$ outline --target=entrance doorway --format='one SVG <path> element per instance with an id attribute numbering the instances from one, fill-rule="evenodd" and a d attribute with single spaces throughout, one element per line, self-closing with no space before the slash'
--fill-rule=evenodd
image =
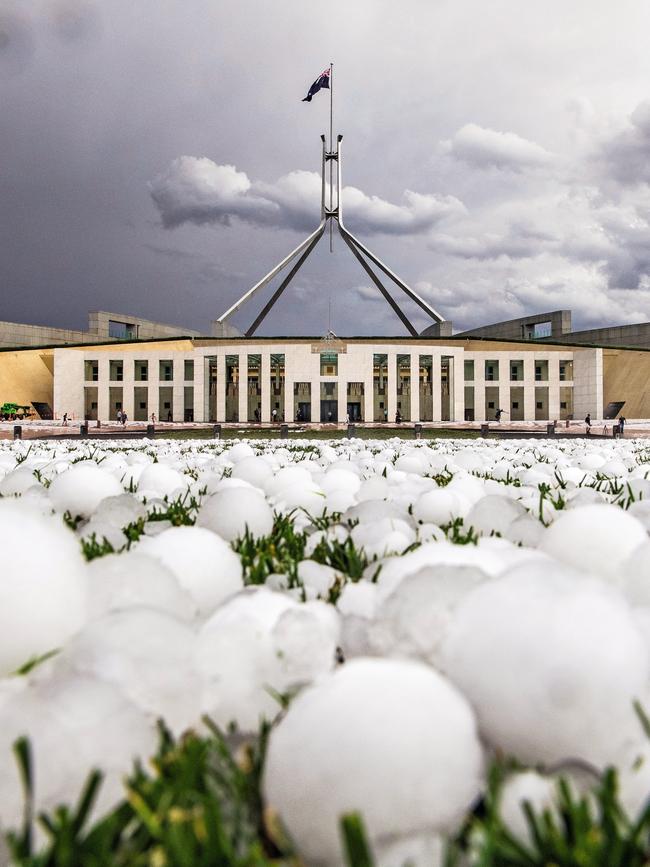
<path id="1" fill-rule="evenodd" d="M 338 404 L 337 400 L 321 400 L 321 423 L 338 423 L 338 416 L 337 412 Z"/>
<path id="2" fill-rule="evenodd" d="M 350 422 L 362 422 L 361 405 L 359 402 L 347 402 L 347 411 L 348 417 Z"/>

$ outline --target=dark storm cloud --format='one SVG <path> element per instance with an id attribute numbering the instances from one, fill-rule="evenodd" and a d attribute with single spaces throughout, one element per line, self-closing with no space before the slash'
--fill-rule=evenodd
<path id="1" fill-rule="evenodd" d="M 558 304 L 575 306 L 575 320 L 650 318 L 648 262 L 648 170 L 650 53 L 646 49 L 650 7 L 635 0 L 621 0 L 614 11 L 608 0 L 551 0 L 543 5 L 494 0 L 488 17 L 478 0 L 404 0 L 360 0 L 327 8 L 294 0 L 272 5 L 246 0 L 233 4 L 201 0 L 0 0 L 0 318 L 82 327 L 88 309 L 113 309 L 203 329 L 296 244 L 296 232 L 309 232 L 318 221 L 320 138 L 329 123 L 327 93 L 302 104 L 305 89 L 330 59 L 334 59 L 335 130 L 344 134 L 346 222 L 395 270 L 462 326 L 497 317 Z M 318 247 L 300 274 L 299 287 L 265 321 L 266 333 L 324 333 L 331 315 L 335 331 L 402 333 L 390 308 L 369 302 L 364 274 L 337 238 L 334 255 Z M 571 100 L 583 108 L 569 117 L 565 107 Z M 242 323 L 256 311 L 241 311 Z"/>
<path id="2" fill-rule="evenodd" d="M 632 186 L 642 183 L 650 183 L 650 99 L 639 104 L 629 117 L 629 122 L 623 130 L 605 139 L 601 144 L 595 155 L 595 160 L 599 162 L 606 179 L 608 178 L 626 186 Z"/>

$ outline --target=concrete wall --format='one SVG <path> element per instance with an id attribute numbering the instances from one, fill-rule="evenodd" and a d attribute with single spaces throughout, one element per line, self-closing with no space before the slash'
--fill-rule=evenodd
<path id="1" fill-rule="evenodd" d="M 123 313 L 114 313 L 103 311 L 91 311 L 89 315 L 89 331 L 88 342 L 98 339 L 114 339 L 109 337 L 109 325 L 110 321 L 126 323 L 134 327 L 136 338 L 142 340 L 156 338 L 162 338 L 180 336 L 201 336 L 201 332 L 178 326 L 153 321 Z"/>
<path id="2" fill-rule="evenodd" d="M 510 340 L 528 339 L 525 330 L 526 326 L 532 326 L 537 323 L 551 322 L 551 337 L 558 337 L 571 331 L 571 310 L 565 310 L 555 311 L 531 315 L 480 327 L 457 333 L 454 337 L 474 336 Z"/>
<path id="3" fill-rule="evenodd" d="M 602 418 L 603 410 L 603 349 L 579 349 L 573 351 L 574 369 L 574 417 L 578 420 L 584 419 L 589 412 L 593 420 Z"/>
<path id="4" fill-rule="evenodd" d="M 650 419 L 650 352 L 603 349 L 603 405 L 616 401 L 626 401 L 620 414 L 630 419 Z"/>
<path id="5" fill-rule="evenodd" d="M 576 344 L 585 343 L 605 346 L 650 348 L 650 322 L 600 328 L 567 333 L 560 338 L 559 342 Z"/>
<path id="6" fill-rule="evenodd" d="M 0 348 L 8 348 L 28 346 L 36 347 L 90 343 L 100 340 L 114 341 L 118 339 L 109 336 L 109 321 L 128 323 L 134 327 L 138 339 L 142 340 L 160 338 L 191 336 L 201 336 L 201 332 L 195 331 L 184 327 L 160 323 L 125 314 L 94 311 L 89 314 L 89 331 L 59 328 L 4 321 L 0 321 Z"/>
<path id="7" fill-rule="evenodd" d="M 20 405 L 30 405 L 33 401 L 53 404 L 53 373 L 54 367 L 52 350 L 19 350 L 0 352 L 0 405 L 6 402 L 14 402 Z"/>
<path id="8" fill-rule="evenodd" d="M 4 321 L 0 321 L 0 348 L 27 346 L 40 346 L 74 344 L 82 342 L 88 338 L 87 333 L 82 331 L 31 325 Z"/>

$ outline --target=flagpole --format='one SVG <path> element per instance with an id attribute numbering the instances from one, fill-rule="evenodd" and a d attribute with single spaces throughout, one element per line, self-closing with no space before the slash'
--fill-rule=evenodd
<path id="1" fill-rule="evenodd" d="M 329 147 L 330 155 L 333 151 L 333 64 L 331 61 L 330 66 L 330 79 L 329 83 L 330 87 L 330 128 Z M 333 207 L 333 165 L 331 157 L 330 159 L 330 212 Z M 333 226 L 331 218 L 330 221 L 330 252 L 333 252 Z"/>

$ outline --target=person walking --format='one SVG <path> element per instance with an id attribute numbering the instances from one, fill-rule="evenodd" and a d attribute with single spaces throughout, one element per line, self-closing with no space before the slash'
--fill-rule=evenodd
<path id="1" fill-rule="evenodd" d="M 155 414 L 155 412 L 152 412 L 151 416 L 151 420 L 152 424 L 155 424 L 156 419 Z"/>
<path id="2" fill-rule="evenodd" d="M 125 426 L 128 419 L 127 413 L 124 410 L 122 413 L 122 424 L 123 428 Z"/>
<path id="3" fill-rule="evenodd" d="M 118 409 L 116 415 L 116 419 L 118 424 L 121 424 L 122 422 L 122 413 L 121 409 Z"/>
<path id="4" fill-rule="evenodd" d="M 396 411 L 395 418 L 395 423 L 397 424 L 401 424 L 402 418 L 399 409 Z"/>
<path id="5" fill-rule="evenodd" d="M 622 438 L 624 435 L 624 429 L 626 421 L 626 419 L 624 416 L 620 416 L 619 419 L 619 434 Z"/>
<path id="6" fill-rule="evenodd" d="M 499 424 L 501 421 L 501 417 L 504 412 L 504 410 L 500 408 L 498 408 L 495 413 L 495 419 Z"/>
<path id="7" fill-rule="evenodd" d="M 278 415 L 276 407 L 275 409 L 274 407 L 271 414 L 272 418 L 272 422 L 275 423 L 277 422 L 277 417 Z"/>
<path id="8" fill-rule="evenodd" d="M 585 418 L 586 432 L 588 436 L 590 434 L 591 424 L 591 418 L 590 413 L 588 413 Z"/>
<path id="9" fill-rule="evenodd" d="M 67 426 L 68 424 L 68 412 L 64 413 L 62 422 L 62 426 Z"/>

